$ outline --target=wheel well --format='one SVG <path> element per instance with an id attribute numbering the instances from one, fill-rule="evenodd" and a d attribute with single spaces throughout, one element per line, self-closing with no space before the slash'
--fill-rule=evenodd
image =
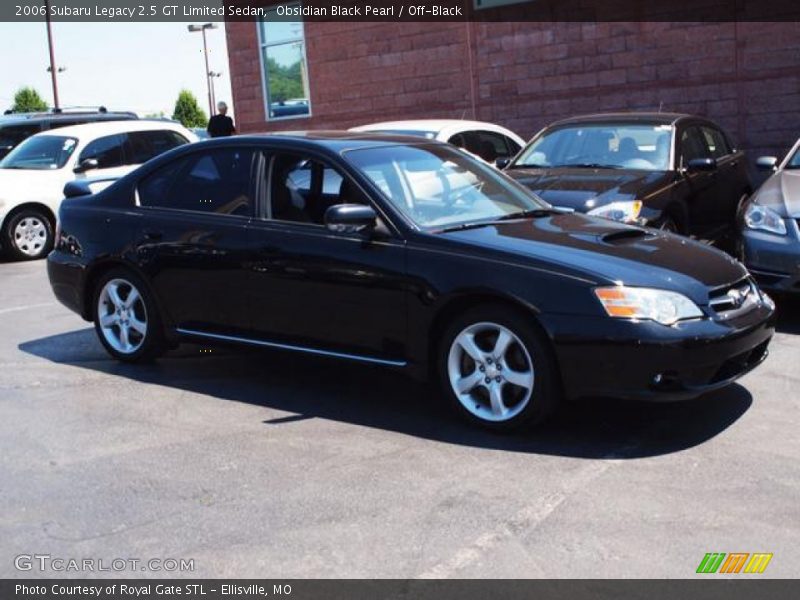
<path id="1" fill-rule="evenodd" d="M 546 342 L 554 359 L 556 359 L 555 350 L 550 337 L 544 327 L 539 323 L 536 309 L 520 301 L 506 297 L 483 293 L 465 295 L 454 298 L 441 307 L 434 318 L 428 330 L 428 368 L 429 376 L 435 376 L 438 345 L 441 343 L 441 338 L 451 321 L 466 311 L 478 306 L 490 304 L 495 305 L 503 305 L 514 311 L 521 312 L 530 317 L 532 325 L 539 331 Z"/>
<path id="2" fill-rule="evenodd" d="M 93 307 L 92 306 L 98 280 L 111 270 L 121 268 L 133 273 L 143 280 L 144 284 L 148 286 L 150 292 L 161 309 L 160 304 L 147 279 L 139 270 L 129 263 L 119 260 L 111 259 L 96 265 L 89 270 L 86 277 L 84 287 L 85 292 L 83 300 L 83 317 L 88 320 L 92 320 Z"/>
<path id="3" fill-rule="evenodd" d="M 53 231 L 55 231 L 56 221 L 56 217 L 52 210 L 45 204 L 34 202 L 29 202 L 17 206 L 10 210 L 3 221 L 2 226 L 4 227 L 6 222 L 15 215 L 26 209 L 34 209 L 44 214 L 44 215 L 48 220 Z"/>

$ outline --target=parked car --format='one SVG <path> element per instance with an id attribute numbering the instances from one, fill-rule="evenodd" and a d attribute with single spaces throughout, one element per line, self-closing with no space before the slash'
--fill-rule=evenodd
<path id="1" fill-rule="evenodd" d="M 179 125 L 157 121 L 131 120 L 87 124 L 61 128 L 32 136 L 18 146 L 0 162 L 0 246 L 17 259 L 35 259 L 44 257 L 53 246 L 57 210 L 62 199 L 65 184 L 75 179 L 95 179 L 95 189 L 131 171 L 138 165 L 167 150 L 196 140 L 195 135 Z"/>
<path id="2" fill-rule="evenodd" d="M 714 122 L 696 116 L 659 113 L 620 113 L 577 117 L 560 121 L 542 130 L 505 168 L 505 173 L 535 192 L 552 205 L 628 223 L 649 226 L 711 240 L 718 239 L 732 231 L 738 211 L 752 190 L 744 153 L 736 148 L 728 135 Z"/>
<path id="3" fill-rule="evenodd" d="M 217 139 L 168 152 L 94 195 L 67 199 L 60 209 L 60 239 L 47 261 L 52 290 L 61 302 L 94 324 L 101 343 L 113 357 L 129 363 L 153 358 L 180 341 L 238 343 L 403 369 L 420 378 L 435 376 L 453 407 L 465 417 L 488 427 L 505 429 L 543 420 L 563 396 L 619 396 L 651 400 L 686 399 L 727 385 L 763 361 L 774 330 L 774 306 L 738 261 L 715 249 L 667 233 L 556 210 L 491 167 L 449 145 L 432 141 L 409 142 L 407 137 L 323 132 Z M 449 181 L 434 195 L 419 196 L 407 177 L 414 172 Z M 311 172 L 309 187 L 298 187 L 289 181 L 298 170 Z M 324 193 L 324 178 L 334 175 L 341 183 L 337 194 Z"/>
<path id="4" fill-rule="evenodd" d="M 22 113 L 8 112 L 0 118 L 0 160 L 4 157 L 15 147 L 30 136 L 46 131 L 58 128 L 100 121 L 108 121 L 131 120 L 139 118 L 132 112 L 109 112 L 103 107 L 91 110 L 83 109 L 67 109 L 56 112 Z"/>
<path id="5" fill-rule="evenodd" d="M 525 144 L 524 140 L 512 131 L 491 123 L 449 119 L 439 120 L 417 120 L 386 122 L 352 128 L 353 132 L 373 132 L 410 135 L 449 143 L 465 150 L 489 163 L 493 164 L 498 160 L 508 160 L 514 157 Z"/>
<path id="6" fill-rule="evenodd" d="M 742 211 L 740 257 L 763 287 L 783 292 L 800 293 L 800 139 L 779 165 L 776 157 L 761 157 L 757 162 L 759 169 L 774 172 L 755 193 Z"/>

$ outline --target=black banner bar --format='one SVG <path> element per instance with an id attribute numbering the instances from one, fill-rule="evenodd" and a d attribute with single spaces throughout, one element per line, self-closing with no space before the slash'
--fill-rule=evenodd
<path id="1" fill-rule="evenodd" d="M 511 21 L 555 22 L 652 21 L 707 22 L 744 21 L 757 22 L 800 21 L 800 2 L 796 0 L 427 0 L 250 0 L 50 0 L 48 5 L 44 0 L 3 0 L 0 4 L 0 22 L 42 21 L 48 13 L 54 22 L 174 22 L 195 20 L 212 21 L 251 21 L 261 19 L 284 21 L 351 22 L 438 22 L 471 21 L 502 22 Z"/>
<path id="2" fill-rule="evenodd" d="M 188 599 L 217 600 L 270 598 L 280 600 L 485 600 L 491 598 L 502 600 L 734 600 L 787 600 L 800 597 L 800 586 L 796 580 L 761 580 L 752 575 L 727 577 L 713 575 L 701 580 L 396 580 L 128 580 L 0 580 L 0 599 L 5 600 L 38 599 L 45 600 L 159 600 Z"/>

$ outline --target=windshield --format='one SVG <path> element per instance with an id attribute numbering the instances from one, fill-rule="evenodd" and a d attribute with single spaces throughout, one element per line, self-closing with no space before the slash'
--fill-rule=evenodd
<path id="1" fill-rule="evenodd" d="M 619 168 L 658 171 L 668 171 L 673 129 L 670 125 L 636 124 L 605 124 L 571 125 L 545 132 L 524 149 L 512 167 L 529 167 L 552 168 L 560 167 Z"/>
<path id="2" fill-rule="evenodd" d="M 490 222 L 525 211 L 548 208 L 547 204 L 527 190 L 493 169 L 453 147 L 435 144 L 396 146 L 346 151 L 345 157 L 373 182 L 395 206 L 421 228 L 428 230 L 440 229 L 469 223 Z"/>
<path id="3" fill-rule="evenodd" d="M 26 140 L 9 153 L 0 163 L 0 168 L 9 169 L 51 170 L 63 168 L 77 146 L 77 140 L 71 137 L 44 135 L 37 135 Z"/>

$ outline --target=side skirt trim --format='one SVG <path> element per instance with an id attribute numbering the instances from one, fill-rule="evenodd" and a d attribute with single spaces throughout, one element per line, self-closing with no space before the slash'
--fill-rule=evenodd
<path id="1" fill-rule="evenodd" d="M 229 342 L 239 343 L 270 348 L 295 352 L 299 352 L 354 361 L 393 367 L 403 367 L 407 366 L 407 361 L 396 361 L 376 358 L 367 356 L 336 352 L 274 342 L 239 337 L 185 329 L 177 328 L 176 332 L 182 335 L 212 339 Z"/>

